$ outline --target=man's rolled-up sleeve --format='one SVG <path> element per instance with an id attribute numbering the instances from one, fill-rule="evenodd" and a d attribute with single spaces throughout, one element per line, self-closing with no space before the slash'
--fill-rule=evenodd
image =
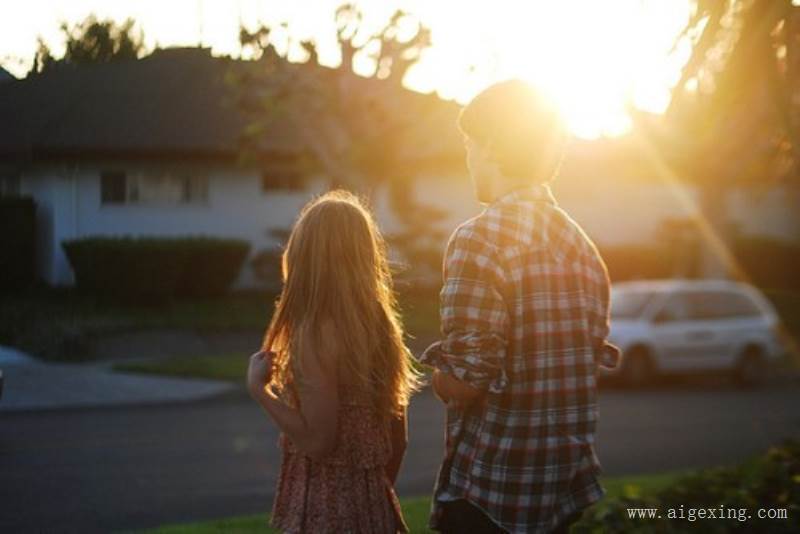
<path id="1" fill-rule="evenodd" d="M 592 329 L 592 333 L 595 355 L 595 360 L 599 366 L 611 369 L 618 367 L 620 357 L 620 349 L 608 341 L 610 330 L 610 281 L 607 270 L 604 263 L 600 260 L 602 279 L 598 288 L 598 294 Z"/>
<path id="2" fill-rule="evenodd" d="M 494 248 L 467 229 L 461 228 L 455 232 L 448 245 L 444 263 L 444 284 L 440 294 L 440 310 L 443 339 L 430 346 L 420 358 L 421 362 L 430 365 L 478 390 L 500 393 L 508 386 L 508 379 L 505 368 L 506 362 L 507 331 L 509 319 L 507 306 L 499 289 L 503 280 L 502 268 L 497 262 Z"/>

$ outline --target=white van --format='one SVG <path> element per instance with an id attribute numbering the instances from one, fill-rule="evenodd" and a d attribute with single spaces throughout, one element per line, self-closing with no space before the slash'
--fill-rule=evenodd
<path id="1" fill-rule="evenodd" d="M 617 372 L 628 385 L 642 385 L 658 374 L 704 372 L 730 372 L 741 384 L 750 385 L 763 381 L 771 363 L 782 356 L 778 317 L 770 302 L 755 288 L 746 284 L 721 280 L 653 280 L 619 283 L 613 286 L 611 294 L 611 341 L 622 349 L 623 357 Z"/>

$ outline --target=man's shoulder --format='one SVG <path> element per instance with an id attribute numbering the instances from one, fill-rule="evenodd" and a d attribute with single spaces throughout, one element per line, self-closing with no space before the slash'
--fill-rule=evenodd
<path id="1" fill-rule="evenodd" d="M 449 240 L 450 246 L 457 245 L 461 243 L 477 243 L 482 245 L 490 243 L 488 232 L 489 228 L 485 211 L 465 221 L 458 225 L 451 235 Z"/>
<path id="2" fill-rule="evenodd" d="M 575 255 L 586 257 L 599 258 L 599 254 L 593 241 L 581 226 L 566 211 L 559 207 L 555 207 L 543 214 L 547 220 L 543 225 L 546 229 L 548 242 L 550 246 L 560 251 L 562 256 L 571 256 Z"/>
<path id="3" fill-rule="evenodd" d="M 524 209 L 518 205 L 502 206 L 503 209 L 488 209 L 460 224 L 451 234 L 448 245 L 448 249 L 481 247 L 490 250 L 525 249 L 531 247 L 546 248 L 559 257 L 583 257 L 600 258 L 595 244 L 579 224 L 562 208 L 555 206 L 541 206 L 536 209 Z"/>
<path id="4" fill-rule="evenodd" d="M 479 214 L 465 221 L 457 227 L 451 236 L 451 242 L 456 239 L 463 241 L 477 241 L 482 243 L 490 249 L 499 250 L 525 245 L 535 234 L 535 222 L 531 214 L 521 206 L 514 204 L 492 205 Z"/>

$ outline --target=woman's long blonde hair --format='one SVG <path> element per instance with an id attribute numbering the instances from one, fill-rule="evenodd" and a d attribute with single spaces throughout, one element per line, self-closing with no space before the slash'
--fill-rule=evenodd
<path id="1" fill-rule="evenodd" d="M 409 351 L 405 345 L 387 260 L 385 243 L 371 215 L 357 197 L 347 191 L 333 191 L 314 199 L 304 207 L 292 231 L 282 258 L 283 288 L 265 338 L 264 349 L 276 353 L 272 384 L 280 391 L 291 388 L 294 381 L 301 378 L 302 366 L 295 356 L 300 336 L 309 336 L 315 348 L 336 346 L 339 380 L 369 393 L 379 414 L 387 416 L 398 415 L 407 404 L 411 394 L 418 384 L 418 376 L 411 365 Z M 330 326 L 324 330 L 335 333 L 336 339 L 321 339 L 324 324 Z"/>

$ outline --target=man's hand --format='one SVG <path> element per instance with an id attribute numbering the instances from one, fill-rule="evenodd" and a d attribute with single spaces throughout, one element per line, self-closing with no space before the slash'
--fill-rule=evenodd
<path id="1" fill-rule="evenodd" d="M 483 396 L 483 392 L 451 376 L 436 369 L 434 372 L 432 382 L 434 392 L 441 401 L 453 408 L 460 409 L 464 409 L 478 400 Z"/>
<path id="2" fill-rule="evenodd" d="M 260 351 L 253 354 L 250 359 L 247 375 L 247 386 L 250 393 L 254 398 L 264 394 L 265 386 L 271 381 L 274 353 L 267 351 Z"/>

